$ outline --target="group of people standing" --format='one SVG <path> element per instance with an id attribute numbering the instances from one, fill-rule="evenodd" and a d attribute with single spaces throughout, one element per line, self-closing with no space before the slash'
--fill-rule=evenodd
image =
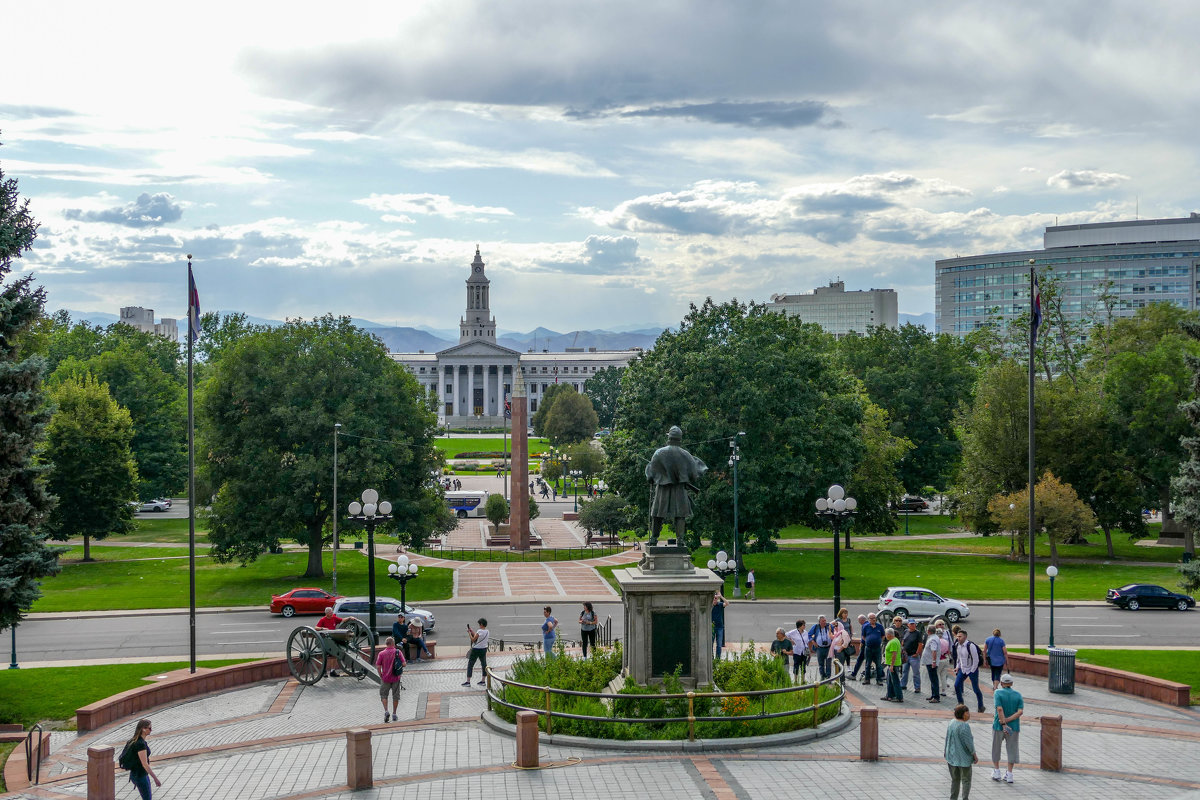
<path id="1" fill-rule="evenodd" d="M 840 661 L 848 670 L 849 660 L 856 650 L 853 640 L 853 631 L 848 619 L 848 610 L 842 609 L 832 622 L 824 615 L 819 615 L 814 625 L 808 626 L 804 619 L 798 619 L 793 629 L 786 631 L 782 628 L 777 628 L 771 651 L 790 663 L 794 680 L 805 681 L 810 664 L 815 666 L 816 674 L 823 680 L 831 677 L 833 661 Z"/>

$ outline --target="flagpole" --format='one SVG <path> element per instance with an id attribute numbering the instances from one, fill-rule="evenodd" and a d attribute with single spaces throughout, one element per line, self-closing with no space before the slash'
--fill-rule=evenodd
<path id="1" fill-rule="evenodd" d="M 196 582 L 195 559 L 195 468 L 194 445 L 194 399 L 193 354 L 195 335 L 199 324 L 197 295 L 192 270 L 192 255 L 188 253 L 188 321 L 187 344 L 187 413 L 188 435 L 188 481 L 189 607 L 189 637 L 190 671 L 193 675 L 197 670 L 196 642 Z"/>
<path id="2" fill-rule="evenodd" d="M 1030 322 L 1028 380 L 1028 492 L 1029 496 L 1028 519 L 1029 618 L 1029 650 L 1032 655 L 1035 651 L 1035 594 L 1034 590 L 1035 572 L 1035 458 L 1034 371 L 1035 346 L 1040 317 L 1040 302 L 1036 278 L 1035 260 L 1030 258 Z"/>

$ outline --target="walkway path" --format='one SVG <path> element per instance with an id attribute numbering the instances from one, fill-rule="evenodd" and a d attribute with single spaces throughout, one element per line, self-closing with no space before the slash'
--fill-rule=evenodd
<path id="1" fill-rule="evenodd" d="M 154 762 L 164 785 L 155 795 L 162 800 L 225 798 L 248 800 L 553 797 L 558 798 L 794 798 L 798 796 L 855 796 L 921 800 L 946 795 L 948 776 L 940 754 L 951 704 L 931 705 L 912 697 L 902 705 L 879 703 L 877 687 L 850 683 L 852 706 L 880 705 L 880 763 L 858 762 L 858 727 L 811 744 L 702 755 L 541 746 L 541 760 L 559 767 L 532 772 L 514 769 L 515 743 L 476 721 L 486 705 L 481 687 L 460 687 L 466 660 L 458 656 L 410 666 L 406 674 L 399 722 L 384 724 L 374 684 L 330 678 L 310 688 L 279 680 L 152 710 Z M 1200 713 L 1086 688 L 1071 696 L 1049 695 L 1042 680 L 1018 676 L 1016 687 L 1026 698 L 1020 764 L 1013 785 L 991 782 L 989 763 L 991 713 L 976 715 L 971 722 L 982 763 L 974 770 L 973 798 L 1072 798 L 1153 797 L 1167 800 L 1200 795 L 1200 762 L 1189 755 L 1200 742 Z M 85 790 L 83 771 L 88 745 L 105 744 L 119 748 L 134 723 L 133 717 L 89 734 L 54 732 L 48 783 L 6 798 L 80 798 Z M 345 728 L 369 727 L 372 731 L 375 788 L 352 793 L 345 787 Z M 1063 773 L 1039 772 L 1039 716 L 1059 713 L 1063 718 Z M 119 772 L 118 799 L 137 796 Z M 515 656 L 496 654 L 490 662 L 506 670 Z"/>

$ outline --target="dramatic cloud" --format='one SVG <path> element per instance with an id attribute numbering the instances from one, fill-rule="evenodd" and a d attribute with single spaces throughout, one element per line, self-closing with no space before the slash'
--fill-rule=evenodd
<path id="1" fill-rule="evenodd" d="M 414 214 L 436 216 L 452 219 L 473 216 L 481 217 L 492 216 L 512 216 L 512 212 L 506 208 L 498 207 L 474 206 L 455 203 L 448 196 L 431 194 L 373 194 L 366 198 L 353 201 L 379 212 L 388 212 L 393 215 L 391 221 L 403 221 L 397 215 Z"/>
<path id="2" fill-rule="evenodd" d="M 595 235 L 587 237 L 578 253 L 572 254 L 575 258 L 561 259 L 540 259 L 535 264 L 539 268 L 576 274 L 607 275 L 627 275 L 632 271 L 644 269 L 648 262 L 638 256 L 638 242 L 636 238 L 628 236 Z"/>
<path id="3" fill-rule="evenodd" d="M 157 227 L 178 221 L 184 212 L 180 206 L 169 193 L 143 193 L 134 201 L 119 207 L 96 211 L 91 210 L 69 209 L 64 212 L 65 218 L 71 220 L 111 223 L 136 228 Z"/>
<path id="4" fill-rule="evenodd" d="M 1130 179 L 1129 176 L 1117 173 L 1092 170 L 1063 170 L 1047 178 L 1046 185 L 1052 188 L 1067 190 L 1088 190 L 1112 187 Z"/>

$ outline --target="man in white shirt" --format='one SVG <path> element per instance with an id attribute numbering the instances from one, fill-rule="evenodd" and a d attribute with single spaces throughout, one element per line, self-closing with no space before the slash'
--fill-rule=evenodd
<path id="1" fill-rule="evenodd" d="M 982 655 L 978 646 L 967 638 L 966 632 L 960 630 L 957 635 L 955 671 L 957 676 L 955 680 L 955 690 L 957 701 L 963 704 L 963 686 L 966 680 L 970 679 L 978 704 L 978 712 L 985 712 L 983 697 L 979 687 L 979 669 L 982 663 Z"/>

